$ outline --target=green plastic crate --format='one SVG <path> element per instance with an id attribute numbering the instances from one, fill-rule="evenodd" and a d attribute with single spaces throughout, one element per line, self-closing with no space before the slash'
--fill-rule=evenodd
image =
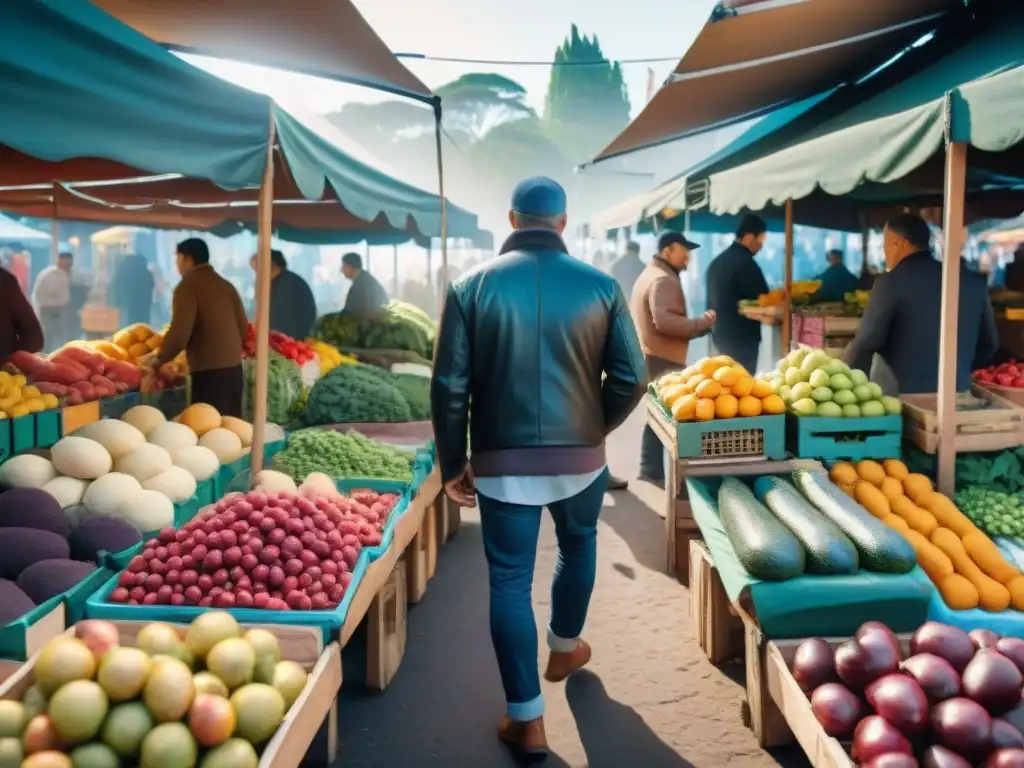
<path id="1" fill-rule="evenodd" d="M 46 448 L 50 447 L 60 440 L 63 434 L 62 412 L 58 409 L 35 413 L 36 423 L 36 439 L 37 447 Z"/>
<path id="2" fill-rule="evenodd" d="M 100 399 L 101 418 L 109 418 L 118 419 L 122 417 L 124 413 L 141 402 L 141 397 L 139 392 L 126 392 L 124 393 Z"/>
<path id="3" fill-rule="evenodd" d="M 669 427 L 675 426 L 677 436 L 678 458 L 687 459 L 764 458 L 783 461 L 786 457 L 786 434 L 785 417 L 781 415 L 765 415 L 754 417 L 738 417 L 731 419 L 677 423 L 669 411 L 655 394 L 651 385 L 648 396 L 657 404 Z"/>
<path id="4" fill-rule="evenodd" d="M 12 420 L 5 418 L 0 420 L 0 463 L 13 456 L 12 439 Z"/>
<path id="5" fill-rule="evenodd" d="M 11 427 L 11 435 L 12 453 L 15 455 L 28 451 L 36 447 L 36 418 L 34 413 L 12 419 L 9 419 Z"/>
<path id="6" fill-rule="evenodd" d="M 880 417 L 843 418 L 801 417 L 790 414 L 787 417 L 786 431 L 789 451 L 794 457 L 829 461 L 898 458 L 901 454 L 902 432 L 902 418 L 899 414 Z"/>
<path id="7" fill-rule="evenodd" d="M 215 493 L 216 482 L 214 478 L 209 479 L 197 483 L 196 498 L 198 499 L 200 508 L 215 503 L 218 499 Z"/>

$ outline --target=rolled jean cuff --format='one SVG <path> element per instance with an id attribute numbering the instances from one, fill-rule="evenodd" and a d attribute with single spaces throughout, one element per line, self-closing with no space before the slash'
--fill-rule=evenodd
<path id="1" fill-rule="evenodd" d="M 557 653 L 570 653 L 575 650 L 578 645 L 578 637 L 570 639 L 560 637 L 554 633 L 550 627 L 547 629 L 547 643 L 550 650 Z"/>
<path id="2" fill-rule="evenodd" d="M 511 720 L 519 722 L 530 722 L 544 715 L 545 708 L 544 695 L 540 695 L 535 698 L 527 702 L 521 703 L 507 703 L 507 715 Z"/>

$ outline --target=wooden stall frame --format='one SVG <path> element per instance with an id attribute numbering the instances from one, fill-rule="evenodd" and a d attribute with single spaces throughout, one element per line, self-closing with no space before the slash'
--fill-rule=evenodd
<path id="1" fill-rule="evenodd" d="M 717 476 L 725 474 L 737 476 L 756 474 L 786 473 L 799 466 L 818 463 L 798 460 L 773 461 L 763 458 L 712 459 L 679 459 L 676 434 L 657 405 L 647 397 L 647 421 L 669 455 L 665 489 L 666 499 L 665 518 L 667 554 L 666 559 L 667 572 L 675 575 L 685 585 L 689 580 L 689 540 L 700 536 L 693 520 L 689 502 L 678 497 L 685 486 L 686 477 Z"/>
<path id="2" fill-rule="evenodd" d="M 366 686 L 371 689 L 381 691 L 386 689 L 397 673 L 405 654 L 407 639 L 407 605 L 405 563 L 399 559 L 387 581 L 375 597 L 369 609 L 368 624 Z"/>
<path id="3" fill-rule="evenodd" d="M 743 625 L 738 613 L 732 606 L 707 547 L 703 541 L 694 539 L 689 542 L 690 552 L 689 558 L 690 570 L 690 618 L 699 646 L 712 664 L 718 665 L 744 656 Z"/>
<path id="4" fill-rule="evenodd" d="M 337 642 L 324 648 L 321 631 L 317 628 L 273 624 L 242 624 L 245 629 L 259 628 L 272 632 L 280 641 L 283 659 L 296 661 L 309 672 L 309 678 L 303 691 L 286 713 L 283 721 L 261 755 L 257 768 L 299 768 L 308 750 L 325 719 L 327 727 L 327 748 L 326 765 L 331 765 L 337 758 L 338 697 L 342 682 L 341 651 Z M 0 698 L 19 698 L 34 682 L 34 664 L 38 657 L 38 652 L 16 672 L 0 683 Z M 120 632 L 122 643 L 133 645 L 136 636 L 149 622 L 114 621 Z M 71 626 L 63 633 L 73 637 L 75 629 Z M 172 624 L 176 628 L 184 629 L 187 625 Z"/>

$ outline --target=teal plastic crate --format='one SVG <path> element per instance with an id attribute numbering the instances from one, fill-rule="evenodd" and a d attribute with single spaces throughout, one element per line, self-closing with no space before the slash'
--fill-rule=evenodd
<path id="1" fill-rule="evenodd" d="M 321 629 L 325 646 L 335 638 L 345 622 L 350 604 L 362 581 L 371 560 L 364 549 L 353 572 L 353 578 L 341 604 L 333 610 L 298 610 L 276 611 L 248 608 L 226 608 L 241 623 L 311 626 Z M 155 605 L 151 606 L 133 605 L 106 602 L 106 598 L 117 586 L 118 574 L 114 574 L 88 597 L 86 604 L 86 614 L 88 618 L 121 621 L 189 623 L 210 608 L 194 606 Z"/>
<path id="2" fill-rule="evenodd" d="M 197 488 L 195 496 L 198 500 L 200 508 L 215 503 L 218 499 L 215 493 L 216 482 L 214 477 L 197 483 Z"/>
<path id="3" fill-rule="evenodd" d="M 215 495 L 217 500 L 226 494 L 234 479 L 240 474 L 249 470 L 250 464 L 250 456 L 246 455 L 233 462 L 221 466 L 216 476 Z M 287 438 L 264 444 L 264 464 L 267 465 L 274 456 L 287 446 Z"/>
<path id="4" fill-rule="evenodd" d="M 99 560 L 102 565 L 114 571 L 118 571 L 126 567 L 132 558 L 143 550 L 146 541 L 157 536 L 160 530 L 142 533 L 142 542 L 119 552 L 110 553 L 105 551 L 100 553 Z M 180 528 L 195 517 L 205 505 L 199 497 L 197 487 L 197 495 L 193 496 L 189 501 L 174 505 L 174 528 Z M 211 481 L 204 481 L 208 486 Z"/>
<path id="5" fill-rule="evenodd" d="M 371 478 L 339 478 L 334 480 L 337 488 L 341 493 L 349 494 L 354 490 L 367 489 L 382 493 L 397 493 L 399 497 L 390 513 L 382 534 L 381 544 L 375 547 L 364 548 L 363 552 L 368 553 L 372 563 L 384 555 L 390 547 L 393 540 L 395 526 L 400 518 L 406 511 L 415 493 L 415 486 L 402 481 Z"/>
<path id="6" fill-rule="evenodd" d="M 12 454 L 16 455 L 30 450 L 37 447 L 36 440 L 36 414 L 27 414 L 27 415 L 10 419 Z"/>
<path id="7" fill-rule="evenodd" d="M 678 458 L 706 459 L 751 457 L 756 458 L 764 457 L 772 460 L 782 460 L 786 458 L 785 447 L 785 417 L 781 415 L 741 417 L 717 421 L 677 423 Z"/>
<path id="8" fill-rule="evenodd" d="M 140 392 L 126 392 L 114 396 L 102 398 L 100 402 L 101 418 L 108 418 L 119 419 L 127 411 L 131 408 L 140 404 L 141 400 Z"/>
<path id="9" fill-rule="evenodd" d="M 0 463 L 13 456 L 12 433 L 12 420 L 5 418 L 0 420 Z"/>
<path id="10" fill-rule="evenodd" d="M 37 447 L 48 448 L 60 440 L 63 434 L 62 412 L 59 408 L 35 414 L 36 422 L 36 441 Z"/>
<path id="11" fill-rule="evenodd" d="M 93 593 L 108 580 L 116 575 L 113 571 L 103 567 L 99 568 L 69 590 L 48 600 L 14 621 L 0 628 L 0 656 L 7 659 L 26 660 L 28 653 L 26 641 L 31 628 L 51 613 L 54 609 L 63 604 L 64 612 L 64 629 L 71 626 L 85 617 L 86 603 Z"/>
<path id="12" fill-rule="evenodd" d="M 787 440 L 789 451 L 794 457 L 829 461 L 898 458 L 901 454 L 902 432 L 902 418 L 899 414 L 880 417 L 842 418 L 800 417 L 790 414 L 787 417 Z"/>

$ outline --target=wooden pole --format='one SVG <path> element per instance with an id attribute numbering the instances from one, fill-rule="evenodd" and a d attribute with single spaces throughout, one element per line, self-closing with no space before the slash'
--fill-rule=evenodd
<path id="1" fill-rule="evenodd" d="M 447 293 L 448 279 L 447 204 L 445 196 L 443 164 L 442 139 L 442 114 L 440 97 L 435 100 L 435 131 L 438 175 L 439 193 L 441 202 L 440 217 L 441 271 L 441 279 L 438 286 L 439 294 L 438 317 L 442 317 L 443 303 Z"/>
<path id="2" fill-rule="evenodd" d="M 794 242 L 793 227 L 793 200 L 786 200 L 785 211 L 785 237 L 783 313 L 781 335 L 783 357 L 789 353 L 792 340 L 792 307 L 791 294 Z"/>
<path id="3" fill-rule="evenodd" d="M 942 266 L 942 282 L 937 410 L 938 424 L 938 491 L 951 498 L 955 492 L 955 464 L 957 345 L 961 252 L 964 242 L 964 205 L 967 147 L 965 142 L 947 144 L 946 155 L 944 221 L 944 248 Z"/>
<path id="4" fill-rule="evenodd" d="M 398 298 L 399 292 L 399 280 L 398 269 L 399 263 L 398 250 L 398 246 L 396 243 L 393 247 L 393 294 L 392 298 Z"/>
<path id="5" fill-rule="evenodd" d="M 255 323 L 256 345 L 253 415 L 253 437 L 251 445 L 250 464 L 252 483 L 263 467 L 263 459 L 267 413 L 269 342 L 269 311 L 270 307 L 272 218 L 274 195 L 274 147 L 276 136 L 273 102 L 270 105 L 269 132 L 265 172 L 259 194 Z"/>
<path id="6" fill-rule="evenodd" d="M 60 226 L 57 209 L 56 196 L 52 203 L 51 234 L 51 247 L 50 252 L 52 265 L 56 265 L 59 256 L 60 248 L 59 244 L 60 238 Z"/>
<path id="7" fill-rule="evenodd" d="M 862 265 L 859 277 L 864 278 L 868 273 L 869 248 L 870 234 L 870 227 L 867 216 L 862 211 L 860 217 L 861 221 L 862 243 Z"/>

